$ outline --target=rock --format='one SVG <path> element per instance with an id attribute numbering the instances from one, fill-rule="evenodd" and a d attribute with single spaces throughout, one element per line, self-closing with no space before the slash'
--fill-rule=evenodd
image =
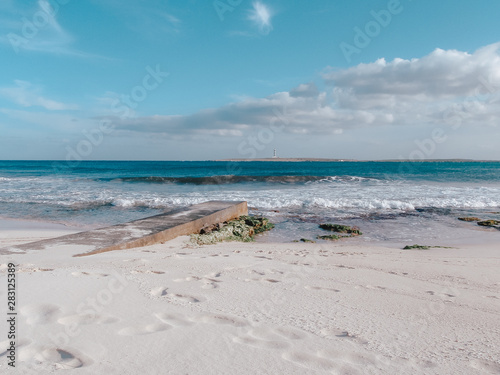
<path id="1" fill-rule="evenodd" d="M 405 250 L 417 249 L 422 250 L 427 250 L 433 248 L 444 248 L 449 249 L 452 247 L 438 246 L 434 246 L 420 245 L 417 244 L 413 245 L 408 245 L 403 248 Z"/>
<path id="2" fill-rule="evenodd" d="M 217 224 L 208 225 L 204 227 L 200 230 L 200 234 L 208 234 L 215 230 L 216 231 L 221 229 L 224 225 L 224 223 L 215 223 Z"/>
<path id="3" fill-rule="evenodd" d="M 267 218 L 258 218 L 250 216 L 240 216 L 239 218 L 225 223 L 220 223 L 202 228 L 199 234 L 191 235 L 191 241 L 200 245 L 207 244 L 212 244 L 224 241 L 236 241 L 247 242 L 254 241 L 254 235 L 274 228 L 274 224 L 270 223 Z"/>
<path id="4" fill-rule="evenodd" d="M 481 221 L 482 220 L 476 217 L 459 217 L 458 220 L 469 222 L 477 221 Z"/>
<path id="5" fill-rule="evenodd" d="M 326 235 L 322 236 L 317 236 L 318 239 L 324 240 L 335 241 L 345 237 L 349 237 L 351 236 L 347 236 L 331 235 Z"/>
<path id="6" fill-rule="evenodd" d="M 500 224 L 500 221 L 494 220 L 487 220 L 483 221 L 479 221 L 477 224 L 481 226 L 494 227 Z"/>
<path id="7" fill-rule="evenodd" d="M 414 244 L 416 245 L 408 245 L 403 248 L 404 250 L 417 249 L 423 250 L 427 250 L 431 248 L 431 246 L 429 246 Z"/>
<path id="8" fill-rule="evenodd" d="M 302 238 L 301 237 L 300 242 L 309 243 L 316 243 L 316 241 L 308 239 Z M 299 242 L 298 240 L 297 242 Z"/>
<path id="9" fill-rule="evenodd" d="M 339 233 L 345 233 L 353 235 L 351 236 L 362 235 L 362 233 L 359 228 L 358 228 L 354 226 L 352 227 L 344 225 L 336 224 L 321 224 L 318 226 L 322 229 L 332 231 Z"/>

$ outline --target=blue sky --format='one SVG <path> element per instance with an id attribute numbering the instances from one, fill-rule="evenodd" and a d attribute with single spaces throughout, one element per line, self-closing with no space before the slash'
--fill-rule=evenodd
<path id="1" fill-rule="evenodd" d="M 498 26 L 500 3 L 488 1 L 424 0 L 349 1 L 219 0 L 214 1 L 180 0 L 176 1 L 60 0 L 20 1 L 4 0 L 0 6 L 0 159 L 62 159 L 189 160 L 270 156 L 276 147 L 280 156 L 373 159 L 459 158 L 500 159 L 500 97 L 500 30 Z"/>

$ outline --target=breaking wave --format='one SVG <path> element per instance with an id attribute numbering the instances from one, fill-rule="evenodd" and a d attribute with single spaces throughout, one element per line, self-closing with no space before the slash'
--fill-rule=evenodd
<path id="1" fill-rule="evenodd" d="M 124 177 L 108 179 L 104 181 L 117 182 L 140 183 L 173 184 L 213 185 L 248 183 L 259 183 L 292 184 L 318 182 L 347 182 L 382 181 L 382 180 L 373 178 L 353 176 L 311 176 L 289 175 L 268 175 L 264 176 L 254 175 L 218 175 L 214 176 L 194 177 L 163 177 L 159 176 L 139 177 Z"/>

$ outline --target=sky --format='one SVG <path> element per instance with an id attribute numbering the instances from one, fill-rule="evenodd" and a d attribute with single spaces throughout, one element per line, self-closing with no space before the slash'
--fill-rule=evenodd
<path id="1" fill-rule="evenodd" d="M 266 0 L 260 1 L 238 0 L 37 0 L 1 0 L 0 13 L 0 160 L 207 160 L 231 158 L 271 157 L 275 148 L 278 156 L 356 159 L 419 159 L 460 158 L 500 160 L 500 31 L 498 24 L 500 3 L 489 0 L 308 0 Z"/>

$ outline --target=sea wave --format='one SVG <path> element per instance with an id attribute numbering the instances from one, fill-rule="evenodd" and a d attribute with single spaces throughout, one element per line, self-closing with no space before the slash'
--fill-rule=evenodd
<path id="1" fill-rule="evenodd" d="M 326 198 L 306 196 L 302 197 L 294 196 L 264 196 L 256 198 L 239 194 L 227 194 L 223 196 L 216 195 L 210 196 L 201 195 L 187 196 L 153 197 L 148 198 L 142 197 L 132 197 L 128 198 L 118 197 L 88 201 L 50 200 L 42 200 L 18 199 L 8 202 L 0 199 L 0 203 L 17 203 L 58 206 L 73 211 L 95 210 L 103 208 L 127 208 L 134 207 L 138 208 L 165 209 L 201 203 L 210 200 L 218 200 L 224 199 L 236 201 L 246 200 L 250 206 L 259 209 L 301 209 L 313 212 L 315 209 L 369 211 L 413 211 L 419 208 L 424 207 L 465 209 L 474 208 L 479 209 L 496 208 L 500 207 L 500 201 L 487 198 L 444 199 L 436 198 L 411 199 L 407 200 L 399 199 L 369 198 Z"/>
<path id="2" fill-rule="evenodd" d="M 318 182 L 354 182 L 377 181 L 383 181 L 375 178 L 352 176 L 320 176 L 282 175 L 216 175 L 210 176 L 196 177 L 192 176 L 174 177 L 150 176 L 144 177 L 123 177 L 108 179 L 104 181 L 117 182 L 140 183 L 173 184 L 213 185 L 249 183 L 292 184 Z"/>

